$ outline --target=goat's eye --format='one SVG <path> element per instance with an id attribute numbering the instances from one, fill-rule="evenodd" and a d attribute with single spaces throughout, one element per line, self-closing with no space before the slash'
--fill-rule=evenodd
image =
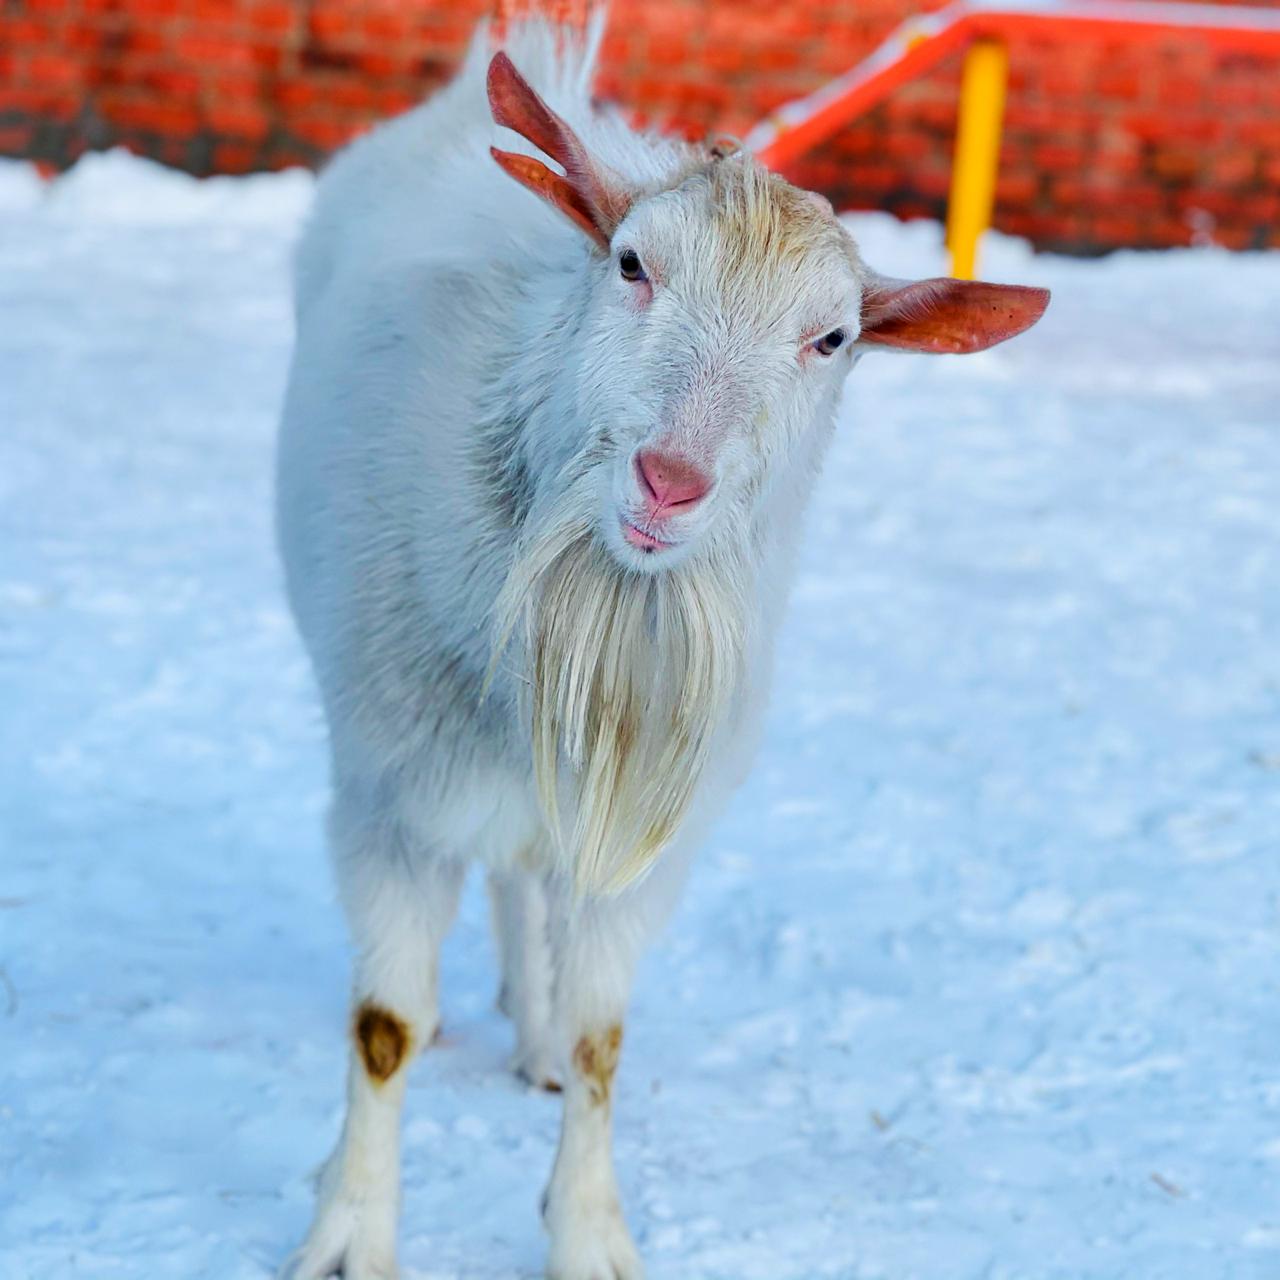
<path id="1" fill-rule="evenodd" d="M 646 280 L 647 277 L 638 254 L 633 249 L 624 249 L 619 256 L 619 269 L 623 278 L 633 282 Z"/>
<path id="2" fill-rule="evenodd" d="M 836 329 L 824 335 L 815 341 L 813 345 L 818 352 L 825 356 L 831 355 L 845 342 L 846 334 L 842 329 Z"/>

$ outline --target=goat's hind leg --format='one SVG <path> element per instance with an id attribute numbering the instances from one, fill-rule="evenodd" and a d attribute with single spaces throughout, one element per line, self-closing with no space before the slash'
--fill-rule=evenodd
<path id="1" fill-rule="evenodd" d="M 395 1243 L 400 1190 L 399 1128 L 409 1062 L 416 1050 L 430 1042 L 438 1026 L 437 977 L 439 945 L 452 920 L 465 874 L 464 864 L 431 860 L 413 861 L 397 837 L 382 831 L 343 836 L 334 828 L 339 877 L 358 954 L 356 962 L 346 1118 L 340 1138 L 321 1175 L 314 1221 L 304 1243 L 282 1272 L 292 1280 L 317 1280 L 337 1274 L 348 1280 L 389 1280 L 397 1274 Z"/>
<path id="2" fill-rule="evenodd" d="M 553 980 L 548 894 L 542 877 L 533 872 L 517 869 L 491 873 L 489 880 L 494 928 L 501 959 L 502 981 L 498 1007 L 511 1018 L 516 1034 L 516 1048 L 511 1061 L 512 1070 L 532 1085 L 557 1092 L 561 1086 L 553 1013 Z"/>

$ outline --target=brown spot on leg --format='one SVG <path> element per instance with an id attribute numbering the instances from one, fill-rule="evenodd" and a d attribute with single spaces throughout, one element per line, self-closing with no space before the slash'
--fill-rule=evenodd
<path id="1" fill-rule="evenodd" d="M 409 1029 L 396 1015 L 369 1002 L 364 1002 L 357 1008 L 354 1027 L 355 1039 L 368 1076 L 376 1083 L 384 1083 L 396 1072 L 408 1056 L 411 1040 Z"/>
<path id="2" fill-rule="evenodd" d="M 619 1024 L 614 1024 L 602 1032 L 585 1034 L 578 1041 L 573 1052 L 573 1066 L 586 1085 L 593 1104 L 603 1106 L 609 1103 L 612 1081 L 619 1061 L 623 1030 Z"/>

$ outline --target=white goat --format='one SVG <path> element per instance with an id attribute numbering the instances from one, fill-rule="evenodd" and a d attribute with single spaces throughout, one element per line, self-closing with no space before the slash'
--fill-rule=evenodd
<path id="1" fill-rule="evenodd" d="M 1029 327 L 1047 305 L 1044 291 L 945 281 L 892 282 L 870 272 L 824 198 L 796 189 L 743 154 L 640 136 L 589 103 L 595 42 L 532 23 L 513 31 L 506 45 L 543 96 L 480 34 L 458 79 L 434 100 L 355 143 L 325 173 L 297 264 L 298 340 L 279 445 L 279 527 L 291 601 L 321 686 L 332 748 L 331 848 L 357 951 L 347 1121 L 321 1179 L 316 1221 L 287 1269 L 300 1280 L 394 1276 L 399 1126 L 408 1061 L 437 1031 L 437 956 L 471 858 L 489 867 L 503 971 L 502 1004 L 516 1025 L 515 1069 L 534 1084 L 565 1090 L 562 1137 L 544 1201 L 552 1276 L 565 1280 L 634 1280 L 642 1269 L 621 1213 L 611 1153 L 611 1094 L 629 985 L 640 949 L 667 915 L 699 840 L 751 762 L 803 510 L 829 438 L 843 378 L 869 346 L 928 351 L 977 351 Z"/>

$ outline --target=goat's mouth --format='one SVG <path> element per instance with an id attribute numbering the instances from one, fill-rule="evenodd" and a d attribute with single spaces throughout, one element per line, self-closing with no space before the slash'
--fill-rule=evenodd
<path id="1" fill-rule="evenodd" d="M 620 517 L 619 522 L 624 540 L 632 547 L 646 554 L 653 554 L 674 548 L 677 544 L 660 538 L 624 517 Z"/>

